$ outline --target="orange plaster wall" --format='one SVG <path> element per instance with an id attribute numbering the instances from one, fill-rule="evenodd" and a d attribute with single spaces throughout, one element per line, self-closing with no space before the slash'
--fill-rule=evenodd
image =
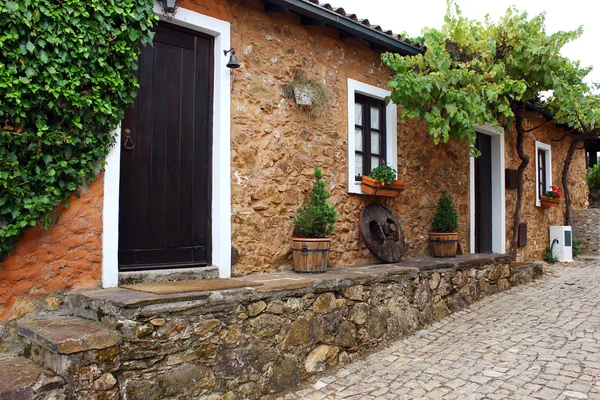
<path id="1" fill-rule="evenodd" d="M 47 231 L 41 226 L 28 229 L 18 242 L 15 250 L 0 265 L 0 320 L 13 319 L 41 309 L 52 309 L 57 307 L 60 300 L 54 296 L 64 291 L 95 287 L 100 284 L 102 255 L 102 217 L 103 195 L 103 177 L 99 176 L 79 197 L 72 196 L 69 209 L 59 208 L 60 218 L 57 224 L 50 226 Z"/>

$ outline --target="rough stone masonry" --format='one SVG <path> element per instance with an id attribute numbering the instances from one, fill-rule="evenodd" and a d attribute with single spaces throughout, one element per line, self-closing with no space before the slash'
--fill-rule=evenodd
<path id="1" fill-rule="evenodd" d="M 92 367 L 81 365 L 71 371 L 95 371 L 85 393 L 89 397 L 96 379 L 110 375 L 117 379 L 120 395 L 126 400 L 157 398 L 190 399 L 255 399 L 286 390 L 315 374 L 350 361 L 363 351 L 384 342 L 406 336 L 488 295 L 502 291 L 541 275 L 543 269 L 539 265 L 510 266 L 508 256 L 465 256 L 453 261 L 412 261 L 395 265 L 381 265 L 333 270 L 324 275 L 304 277 L 289 273 L 263 275 L 265 287 L 246 288 L 214 292 L 201 296 L 194 294 L 165 303 L 165 296 L 142 294 L 123 289 L 111 289 L 79 293 L 71 297 L 73 312 L 89 318 L 94 318 L 120 333 L 123 338 L 118 350 L 120 364 L 109 363 L 106 371 L 99 362 Z M 261 276 L 250 276 L 242 279 L 261 280 Z"/>

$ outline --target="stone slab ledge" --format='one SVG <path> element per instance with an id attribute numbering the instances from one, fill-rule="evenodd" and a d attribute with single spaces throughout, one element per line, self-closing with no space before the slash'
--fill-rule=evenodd
<path id="1" fill-rule="evenodd" d="M 256 274 L 230 279 L 251 284 L 260 283 L 260 286 L 213 291 L 167 294 L 155 294 L 120 288 L 103 289 L 78 292 L 71 296 L 73 306 L 81 308 L 83 303 L 87 309 L 95 309 L 102 308 L 101 315 L 108 309 L 113 311 L 131 309 L 149 308 L 153 314 L 159 308 L 168 313 L 201 306 L 215 306 L 236 303 L 242 300 L 247 301 L 267 300 L 291 296 L 341 290 L 350 286 L 396 281 L 415 278 L 421 273 L 445 270 L 464 270 L 492 264 L 497 265 L 510 263 L 510 256 L 503 254 L 470 254 L 451 258 L 412 258 L 398 263 L 329 268 L 326 273 L 312 274 L 301 274 L 290 271 L 276 273 Z M 89 313 L 84 317 L 92 318 L 94 313 Z"/>
<path id="2" fill-rule="evenodd" d="M 103 325 L 95 322 L 75 317 L 55 316 L 32 320 L 22 320 L 18 322 L 18 334 L 26 339 L 47 349 L 54 353 L 61 354 L 71 354 L 85 351 L 105 349 L 116 345 L 121 342 L 121 336 L 117 333 Z"/>

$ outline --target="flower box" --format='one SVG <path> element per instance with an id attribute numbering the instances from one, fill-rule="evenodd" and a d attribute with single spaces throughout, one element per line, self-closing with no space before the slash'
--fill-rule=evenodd
<path id="1" fill-rule="evenodd" d="M 558 207 L 560 203 L 560 198 L 555 198 L 544 196 L 542 196 L 541 201 L 541 207 Z"/>
<path id="2" fill-rule="evenodd" d="M 392 197 L 397 197 L 404 189 L 406 185 L 405 183 L 398 180 L 396 180 L 390 185 L 384 183 L 380 181 L 367 176 L 362 176 L 362 181 L 361 185 L 362 193 L 370 195 Z"/>

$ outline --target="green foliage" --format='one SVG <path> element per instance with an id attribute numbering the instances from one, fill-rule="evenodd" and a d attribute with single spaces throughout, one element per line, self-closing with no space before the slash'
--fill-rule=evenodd
<path id="1" fill-rule="evenodd" d="M 597 138 L 600 134 L 600 97 L 597 93 L 599 88 L 595 84 L 589 85 L 583 82 L 566 86 L 557 87 L 547 101 L 553 113 L 554 120 L 558 123 L 566 125 L 574 129 L 579 133 L 593 133 Z"/>
<path id="2" fill-rule="evenodd" d="M 432 221 L 432 231 L 443 233 L 456 232 L 458 229 L 458 215 L 451 197 L 445 190 L 443 190 L 437 205 L 437 211 Z"/>
<path id="3" fill-rule="evenodd" d="M 337 217 L 337 213 L 333 207 L 328 204 L 326 200 L 330 197 L 330 193 L 327 191 L 325 182 L 322 179 L 322 172 L 318 167 L 314 167 L 315 179 L 310 192 L 310 197 L 300 208 L 297 216 L 293 221 L 295 229 L 295 235 L 304 238 L 323 238 L 328 237 L 332 234 Z"/>
<path id="4" fill-rule="evenodd" d="M 552 191 L 547 191 L 542 194 L 543 197 L 553 198 L 556 199 L 560 197 L 556 192 Z"/>
<path id="5" fill-rule="evenodd" d="M 592 167 L 588 169 L 587 181 L 589 189 L 593 189 L 600 188 L 600 164 L 596 164 Z"/>
<path id="6" fill-rule="evenodd" d="M 573 241 L 573 257 L 577 257 L 583 248 L 583 245 L 581 241 L 576 239 L 574 240 Z"/>
<path id="7" fill-rule="evenodd" d="M 156 21 L 151 0 L 67 0 L 58 2 L 53 0 L 9 0 L 0 2 L 0 258 L 4 258 L 25 229 L 42 221 L 46 227 L 56 220 L 54 210 L 60 202 L 66 200 L 82 183 L 91 182 L 102 168 L 114 139 L 111 133 L 123 117 L 125 107 L 132 103 L 137 91 L 137 84 L 133 73 L 142 44 L 152 43 L 151 27 Z"/>
<path id="8" fill-rule="evenodd" d="M 547 247 L 544 253 L 542 259 L 552 264 L 558 262 L 558 258 L 553 255 L 550 247 Z"/>
<path id="9" fill-rule="evenodd" d="M 396 178 L 397 174 L 395 169 L 385 164 L 381 164 L 372 170 L 369 176 L 374 179 L 389 185 L 393 183 Z"/>
<path id="10" fill-rule="evenodd" d="M 581 28 L 570 32 L 559 32 L 549 35 L 545 33 L 544 14 L 529 19 L 527 14 L 510 8 L 497 23 L 487 19 L 484 23 L 464 18 L 453 1 L 449 1 L 443 29 L 424 29 L 422 41 L 426 48 L 426 53 L 410 57 L 389 53 L 382 54 L 382 61 L 396 73 L 389 82 L 392 101 L 403 106 L 402 118 L 421 118 L 427 122 L 429 132 L 436 144 L 451 139 L 467 139 L 472 155 L 479 155 L 474 147 L 476 138 L 475 127 L 487 123 L 498 129 L 511 124 L 514 117 L 513 106 L 537 99 L 540 92 L 580 83 L 589 70 L 580 68 L 577 64 L 559 54 L 565 44 L 581 35 Z"/>
<path id="11" fill-rule="evenodd" d="M 300 77 L 284 85 L 283 86 L 284 97 L 292 99 L 295 97 L 294 92 L 295 89 L 299 89 L 304 91 L 309 94 L 310 92 L 311 106 L 318 107 L 324 107 L 328 106 L 330 102 L 328 93 L 320 83 L 314 79 L 305 77 Z"/>

